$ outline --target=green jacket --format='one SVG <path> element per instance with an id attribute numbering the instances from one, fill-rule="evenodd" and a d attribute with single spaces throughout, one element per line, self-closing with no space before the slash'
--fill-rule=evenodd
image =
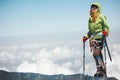
<path id="1" fill-rule="evenodd" d="M 87 34 L 90 39 L 91 35 L 93 35 L 97 35 L 96 36 L 95 36 L 94 36 L 94 40 L 95 39 L 101 38 L 101 36 L 97 36 L 98 35 L 97 34 L 103 31 L 104 30 L 108 32 L 109 34 L 109 28 L 106 21 L 106 17 L 101 14 L 100 13 L 100 5 L 98 3 L 94 3 L 91 5 L 95 5 L 98 6 L 99 11 L 98 9 L 99 13 L 99 14 L 96 22 L 92 22 L 90 18 L 89 20 L 88 23 L 88 28 L 89 30 Z"/>

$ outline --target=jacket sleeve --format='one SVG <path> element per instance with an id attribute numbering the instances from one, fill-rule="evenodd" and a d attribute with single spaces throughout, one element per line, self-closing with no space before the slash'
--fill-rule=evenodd
<path id="1" fill-rule="evenodd" d="M 103 30 L 107 31 L 109 34 L 109 27 L 106 21 L 106 16 L 102 16 L 102 20 L 103 22 L 102 27 L 103 25 Z"/>
<path id="2" fill-rule="evenodd" d="M 88 28 L 89 30 L 87 34 L 88 38 L 90 38 L 92 34 L 91 35 L 90 28 L 90 19 L 89 17 L 88 24 Z"/>
<path id="3" fill-rule="evenodd" d="M 89 30 L 87 34 L 88 38 L 92 37 L 91 36 L 91 34 Z"/>

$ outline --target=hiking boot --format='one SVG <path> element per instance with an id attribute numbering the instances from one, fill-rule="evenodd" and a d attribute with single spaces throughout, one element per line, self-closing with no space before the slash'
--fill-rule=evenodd
<path id="1" fill-rule="evenodd" d="M 100 72 L 95 73 L 94 76 L 95 77 L 107 77 L 107 75 L 103 72 L 100 71 Z"/>

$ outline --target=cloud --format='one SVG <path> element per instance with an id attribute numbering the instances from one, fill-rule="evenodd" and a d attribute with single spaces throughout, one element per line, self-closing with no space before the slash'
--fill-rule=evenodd
<path id="1" fill-rule="evenodd" d="M 78 73 L 82 73 L 83 69 L 83 59 L 82 44 L 81 46 L 79 42 L 70 42 L 69 44 L 65 44 L 65 42 L 52 42 L 54 43 L 48 42 L 43 42 L 39 43 L 30 43 L 18 45 L 4 46 L 0 46 L 0 69 L 9 71 L 26 72 L 32 72 L 46 74 L 69 74 Z M 111 44 L 110 46 L 110 50 L 112 57 L 113 61 L 111 63 L 108 57 L 107 55 L 107 68 L 108 76 L 120 78 L 118 74 L 120 73 L 120 68 L 119 70 L 120 64 L 119 65 L 120 59 L 119 61 L 120 53 L 120 44 Z M 89 45 L 88 47 L 86 43 L 86 56 L 85 58 L 86 62 L 85 66 L 86 68 L 85 73 L 93 76 L 96 71 L 95 63 L 93 58 L 92 55 L 89 50 Z"/>
<path id="2" fill-rule="evenodd" d="M 53 62 L 52 61 L 45 58 L 40 59 L 42 60 L 35 62 L 37 63 L 33 63 L 26 61 L 25 61 L 17 67 L 16 71 L 21 72 L 33 72 L 45 74 L 62 74 L 60 73 L 67 74 L 71 74 L 75 73 L 71 70 L 63 66 L 60 66 L 60 65 Z"/>
<path id="3" fill-rule="evenodd" d="M 46 59 L 42 59 L 42 60 L 38 62 L 38 71 L 45 74 L 60 74 L 61 73 L 66 74 L 70 74 L 75 73 L 73 71 L 68 68 L 62 66 L 58 64 L 53 62 L 50 60 Z"/>
<path id="4" fill-rule="evenodd" d="M 34 63 L 30 63 L 27 61 L 25 61 L 17 67 L 16 71 L 21 72 L 36 72 L 37 65 Z"/>
<path id="5" fill-rule="evenodd" d="M 4 66 L 2 67 L 0 67 L 0 70 L 11 71 L 9 69 Z"/>
<path id="6" fill-rule="evenodd" d="M 0 61 L 7 61 L 9 59 L 10 60 L 14 59 L 15 55 L 14 54 L 10 54 L 10 53 L 11 52 L 7 51 L 2 50 L 0 53 Z"/>
<path id="7" fill-rule="evenodd" d="M 62 47 L 59 45 L 56 46 L 50 43 L 50 44 L 45 43 L 35 44 L 30 43 L 30 44 L 17 45 L 7 46 L 2 46 L 0 49 L 1 50 L 0 57 L 1 57 L 0 61 L 2 61 L 1 66 L 3 65 L 7 65 L 6 66 L 11 72 L 14 68 L 15 71 L 22 72 L 34 72 L 48 74 L 59 74 L 61 73 L 66 74 L 70 74 L 74 73 L 74 70 L 72 70 L 71 71 L 70 66 L 74 61 L 71 61 L 71 56 L 75 57 L 74 58 L 78 56 L 73 56 L 77 53 L 73 53 L 73 49 L 72 48 L 70 49 L 67 47 Z M 15 65 L 12 65 L 13 64 Z"/>
<path id="8" fill-rule="evenodd" d="M 113 75 L 119 79 L 120 79 L 120 75 L 119 77 L 120 71 L 120 63 L 119 65 L 120 59 L 120 44 L 114 44 L 110 46 L 112 48 L 111 53 L 112 58 L 112 62 L 111 63 L 109 59 L 107 62 L 108 62 L 107 65 L 108 71 L 107 71 L 109 76 L 113 76 Z"/>

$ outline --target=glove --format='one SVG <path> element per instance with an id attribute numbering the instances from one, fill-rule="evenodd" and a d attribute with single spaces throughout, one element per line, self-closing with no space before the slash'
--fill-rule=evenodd
<path id="1" fill-rule="evenodd" d="M 83 36 L 83 42 L 84 42 L 89 38 L 87 36 Z"/>
<path id="2" fill-rule="evenodd" d="M 108 35 L 108 31 L 107 33 L 104 29 L 102 32 L 103 36 L 107 36 Z"/>

